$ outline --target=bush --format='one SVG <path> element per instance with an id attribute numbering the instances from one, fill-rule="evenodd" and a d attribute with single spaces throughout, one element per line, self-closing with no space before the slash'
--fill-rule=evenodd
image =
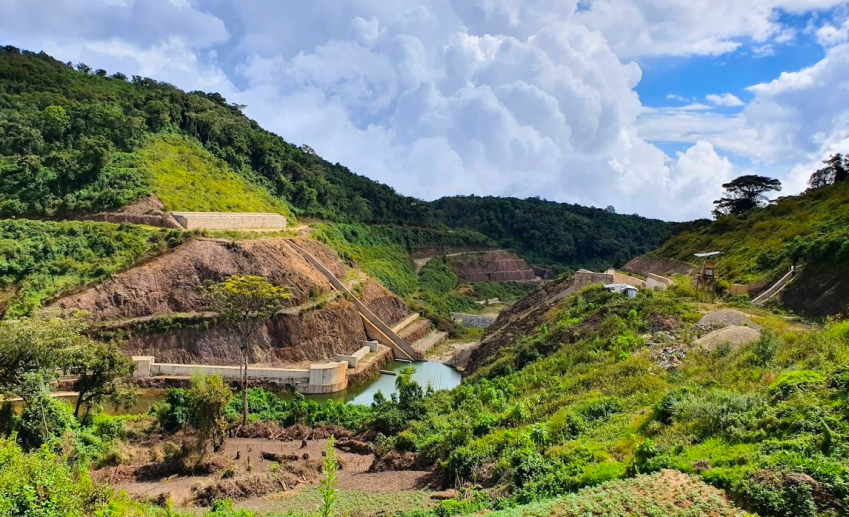
<path id="1" fill-rule="evenodd" d="M 0 439 L 0 516 L 74 517 L 86 517 L 94 515 L 106 506 L 109 491 L 105 488 L 96 487 L 87 474 L 72 469 L 46 447 L 30 453 L 25 453 L 11 441 Z"/>
<path id="2" fill-rule="evenodd" d="M 769 388 L 769 392 L 774 400 L 785 400 L 795 393 L 803 392 L 809 389 L 823 384 L 825 380 L 824 376 L 817 372 L 806 370 L 802 370 L 782 374 Z"/>

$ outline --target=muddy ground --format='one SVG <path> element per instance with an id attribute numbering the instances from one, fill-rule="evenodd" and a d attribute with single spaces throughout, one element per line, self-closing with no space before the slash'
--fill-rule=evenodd
<path id="1" fill-rule="evenodd" d="M 178 443 L 191 437 L 174 437 L 154 436 L 127 446 L 122 452 L 123 459 L 120 466 L 103 468 L 92 472 L 95 479 L 107 482 L 118 490 L 124 491 L 132 498 L 161 504 L 167 501 L 180 508 L 201 510 L 214 499 L 232 499 L 238 508 L 271 513 L 283 513 L 298 509 L 315 489 L 321 477 L 322 458 L 328 442 L 327 430 L 314 433 L 295 432 L 281 432 L 281 439 L 268 438 L 229 438 L 219 455 L 208 454 L 200 463 L 189 462 L 197 467 L 195 472 L 165 467 L 169 448 L 172 452 Z M 375 454 L 362 450 L 357 454 L 348 447 L 335 449 L 340 467 L 337 486 L 342 493 L 349 492 L 361 498 L 393 494 L 414 499 L 417 505 L 430 505 L 428 493 L 438 488 L 438 480 L 433 472 L 424 470 L 374 471 Z M 309 439 L 291 438 L 306 435 Z M 336 442 L 345 444 L 343 437 Z"/>

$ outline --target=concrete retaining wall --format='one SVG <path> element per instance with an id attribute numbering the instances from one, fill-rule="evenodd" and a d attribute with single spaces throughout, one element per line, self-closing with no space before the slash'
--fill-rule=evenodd
<path id="1" fill-rule="evenodd" d="M 337 354 L 336 359 L 338 361 L 347 363 L 349 368 L 356 368 L 358 364 L 365 356 L 369 354 L 371 347 L 368 345 L 363 347 L 349 355 L 345 354 Z"/>
<path id="2" fill-rule="evenodd" d="M 672 280 L 655 274 L 650 273 L 647 275 L 646 286 L 647 289 L 656 290 L 660 290 L 662 291 L 667 289 L 673 284 Z"/>
<path id="3" fill-rule="evenodd" d="M 611 284 L 616 283 L 614 279 L 614 275 L 605 273 L 596 273 L 585 270 L 579 270 L 574 277 L 574 292 L 593 284 Z"/>
<path id="4" fill-rule="evenodd" d="M 293 387 L 300 392 L 310 394 L 331 393 L 343 390 L 347 387 L 347 362 L 330 362 L 332 363 L 310 365 L 310 369 L 293 369 L 252 367 L 248 367 L 248 375 L 249 379 L 269 382 Z M 199 372 L 209 375 L 219 375 L 226 379 L 238 379 L 240 374 L 238 366 L 221 366 L 186 364 L 155 363 L 154 358 L 149 356 L 134 356 L 133 361 L 136 368 L 134 374 L 135 378 L 162 376 L 190 377 Z"/>
<path id="5" fill-rule="evenodd" d="M 270 213 L 232 213 L 210 212 L 172 212 L 171 214 L 178 223 L 187 230 L 228 230 L 251 229 L 284 229 L 287 225 L 287 219 L 280 214 Z"/>
<path id="6" fill-rule="evenodd" d="M 606 274 L 612 274 L 614 279 L 613 283 L 621 284 L 625 284 L 642 289 L 646 289 L 646 282 L 642 280 L 619 272 L 611 269 L 606 272 Z"/>
<path id="7" fill-rule="evenodd" d="M 476 314 L 456 313 L 452 313 L 452 318 L 460 322 L 465 326 L 471 328 L 480 328 L 484 329 L 487 328 L 493 324 L 497 318 L 497 315 L 493 314 Z"/>

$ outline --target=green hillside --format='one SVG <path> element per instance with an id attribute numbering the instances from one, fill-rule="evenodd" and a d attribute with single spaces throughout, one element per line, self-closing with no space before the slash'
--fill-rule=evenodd
<path id="1" fill-rule="evenodd" d="M 665 222 L 632 215 L 621 215 L 605 210 L 542 200 L 535 198 L 525 199 L 469 196 L 443 198 L 432 203 L 441 220 L 449 226 L 477 231 L 495 240 L 503 247 L 515 249 L 527 259 L 536 263 L 569 265 L 574 268 L 584 267 L 602 270 L 612 266 L 621 266 L 631 258 L 656 249 L 669 234 L 670 225 Z"/>
<path id="2" fill-rule="evenodd" d="M 616 266 L 657 246 L 668 233 L 667 223 L 595 209 L 530 199 L 449 198 L 429 203 L 398 194 L 393 189 L 323 159 L 306 146 L 298 147 L 263 129 L 217 93 L 184 92 L 168 84 L 137 76 L 129 79 L 119 73 L 79 71 L 48 56 L 3 46 L 0 50 L 0 216 L 64 216 L 119 208 L 154 192 L 172 209 L 229 211 L 258 210 L 313 217 L 341 223 L 386 224 L 438 228 L 462 228 L 482 232 L 503 248 L 513 248 L 532 262 L 574 268 Z"/>
<path id="3" fill-rule="evenodd" d="M 723 251 L 719 272 L 723 281 L 760 286 L 767 285 L 784 275 L 794 263 L 803 267 L 801 277 L 789 287 L 784 295 L 784 303 L 800 313 L 820 316 L 839 313 L 847 307 L 845 290 L 849 267 L 849 184 L 844 182 L 809 191 L 799 196 L 781 198 L 767 207 L 753 210 L 739 216 L 725 216 L 711 223 L 685 225 L 657 251 L 655 255 L 693 262 L 692 253 L 707 251 Z"/>
<path id="4" fill-rule="evenodd" d="M 179 211 L 264 212 L 278 212 L 293 218 L 287 206 L 263 187 L 230 170 L 226 163 L 214 156 L 197 142 L 178 134 L 159 134 L 147 139 L 144 145 L 136 151 L 135 167 L 146 175 L 153 190 L 168 210 Z"/>
<path id="5" fill-rule="evenodd" d="M 162 190 L 166 198 L 175 193 L 163 188 L 160 166 L 169 164 L 171 149 L 162 149 L 162 140 L 150 139 L 157 134 L 178 132 L 191 141 L 187 147 L 200 146 L 227 165 L 229 179 L 215 186 L 218 191 L 234 187 L 235 175 L 263 189 L 297 213 L 339 221 L 431 225 L 437 223 L 427 204 L 397 194 L 393 189 L 352 173 L 341 165 L 330 163 L 264 130 L 216 93 L 185 92 L 168 84 L 141 77 L 127 78 L 118 72 L 110 76 L 106 71 L 82 73 L 46 55 L 5 47 L 0 52 L 0 216 L 68 214 L 121 207 L 150 192 Z M 195 169 L 174 171 L 178 183 L 211 181 L 185 178 L 186 171 L 198 176 L 223 168 L 218 162 Z M 150 157 L 150 152 L 164 151 L 167 155 Z M 154 171 L 145 171 L 153 157 Z"/>

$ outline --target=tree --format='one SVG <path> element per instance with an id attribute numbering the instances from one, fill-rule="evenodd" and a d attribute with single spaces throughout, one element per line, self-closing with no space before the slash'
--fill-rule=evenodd
<path id="1" fill-rule="evenodd" d="M 219 452 L 224 444 L 225 439 L 226 423 L 225 412 L 233 397 L 232 392 L 221 376 L 215 376 L 207 377 L 202 374 L 192 377 L 191 386 L 187 394 L 189 413 L 189 423 L 198 433 L 198 446 L 201 451 L 205 450 L 206 444 L 210 443 L 214 452 Z"/>
<path id="2" fill-rule="evenodd" d="M 743 175 L 728 183 L 722 185 L 726 191 L 725 196 L 713 202 L 716 206 L 713 213 L 716 218 L 727 215 L 739 215 L 758 207 L 764 206 L 768 200 L 765 195 L 766 192 L 781 190 L 781 182 L 776 179 L 755 175 Z"/>
<path id="3" fill-rule="evenodd" d="M 127 407 L 135 400 L 136 392 L 135 388 L 121 380 L 132 375 L 134 368 L 132 359 L 122 354 L 114 344 L 106 344 L 89 341 L 68 351 L 65 366 L 66 372 L 77 377 L 72 387 L 78 394 L 73 415 L 79 420 L 81 409 L 85 408 L 85 416 L 89 414 L 91 407 L 98 405 L 106 398 L 111 399 L 116 406 L 121 405 Z"/>
<path id="4" fill-rule="evenodd" d="M 823 161 L 824 167 L 818 170 L 812 174 L 808 182 L 810 189 L 816 189 L 832 184 L 844 181 L 849 177 L 849 156 L 844 156 L 838 153 Z"/>
<path id="5" fill-rule="evenodd" d="M 283 308 L 285 300 L 290 299 L 288 288 L 275 286 L 262 277 L 234 275 L 218 283 L 208 282 L 201 286 L 207 299 L 209 309 L 216 314 L 219 320 L 233 332 L 240 355 L 240 376 L 243 406 L 242 424 L 247 423 L 248 412 L 247 391 L 247 372 L 251 350 L 260 331 L 269 319 Z"/>
<path id="6" fill-rule="evenodd" d="M 63 368 L 69 350 L 86 346 L 91 341 L 80 333 L 86 328 L 86 323 L 79 313 L 64 315 L 60 311 L 43 310 L 36 312 L 30 317 L 0 322 L 0 391 L 22 397 L 26 404 L 28 390 L 24 390 L 24 380 L 28 374 L 37 374 L 48 382 L 57 376 L 57 372 Z"/>

